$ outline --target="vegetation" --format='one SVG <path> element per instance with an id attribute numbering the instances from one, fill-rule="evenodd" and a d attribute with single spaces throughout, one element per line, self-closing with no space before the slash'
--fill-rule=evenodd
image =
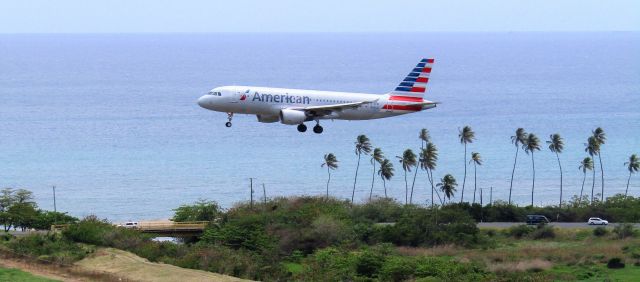
<path id="1" fill-rule="evenodd" d="M 510 204 L 512 203 L 512 199 L 511 195 L 512 195 L 513 182 L 514 174 L 516 166 L 518 154 L 520 146 L 524 144 L 526 141 L 527 134 L 525 130 L 522 128 L 518 128 L 514 136 L 511 136 L 511 142 L 515 145 L 516 149 L 516 153 L 515 155 L 513 168 L 511 177 L 508 202 Z"/>
<path id="2" fill-rule="evenodd" d="M 405 186 L 405 204 L 409 204 L 409 192 L 407 178 L 407 171 L 411 172 L 411 168 L 415 166 L 416 166 L 417 163 L 416 156 L 411 149 L 406 149 L 401 157 L 400 156 L 396 156 L 401 164 L 404 172 Z"/>
<path id="3" fill-rule="evenodd" d="M 532 167 L 533 176 L 532 180 L 531 201 L 531 206 L 535 205 L 534 204 L 534 200 L 535 178 L 535 168 L 534 153 L 536 150 L 540 151 L 540 142 L 538 138 L 535 134 L 531 133 L 530 132 L 527 136 L 525 143 L 522 146 L 526 153 L 531 155 Z"/>
<path id="4" fill-rule="evenodd" d="M 328 176 L 328 178 L 326 188 L 326 198 L 330 197 L 329 196 L 329 185 L 331 178 L 331 170 L 334 170 L 338 168 L 338 161 L 334 154 L 330 153 L 324 155 L 324 161 L 321 167 L 325 167 L 326 165 Z"/>
<path id="5" fill-rule="evenodd" d="M 555 154 L 557 158 L 560 174 L 560 194 L 559 205 L 560 209 L 562 207 L 563 183 L 562 172 L 562 168 L 560 160 L 559 155 L 564 149 L 564 142 L 560 134 L 557 133 L 555 134 L 550 135 L 550 140 L 548 141 L 547 142 L 549 150 Z"/>
<path id="6" fill-rule="evenodd" d="M 483 206 L 466 203 L 451 203 L 434 209 L 400 203 L 388 198 L 376 198 L 366 203 L 352 205 L 350 201 L 321 197 L 302 197 L 276 198 L 260 204 L 241 203 L 228 210 L 221 210 L 215 202 L 203 200 L 177 208 L 174 218 L 191 219 L 209 218 L 212 223 L 206 228 L 199 241 L 180 243 L 152 241 L 150 236 L 130 229 L 116 227 L 105 220 L 89 217 L 71 225 L 60 233 L 36 234 L 20 238 L 4 238 L 0 246 L 16 252 L 66 263 L 76 261 L 95 251 L 97 247 L 111 247 L 128 251 L 151 261 L 263 281 L 479 281 L 540 281 L 593 279 L 600 280 L 633 277 L 639 273 L 636 263 L 640 262 L 640 235 L 631 224 L 614 227 L 614 232 L 582 230 L 559 229 L 546 225 L 532 226 L 522 225 L 504 229 L 479 229 L 475 222 L 482 218 L 493 220 L 520 220 L 528 213 L 551 214 L 560 213 L 569 219 L 601 212 L 621 220 L 640 220 L 640 199 L 618 195 L 593 205 L 588 202 L 579 207 L 576 200 L 561 207 L 517 207 L 504 202 Z M 608 268 L 608 263 L 616 258 L 627 265 L 623 268 Z"/>
<path id="7" fill-rule="evenodd" d="M 18 228 L 24 231 L 27 229 L 49 229 L 54 224 L 64 224 L 76 222 L 77 218 L 72 217 L 64 213 L 49 211 L 38 209 L 36 204 L 33 200 L 33 192 L 23 189 L 17 189 L 5 188 L 0 191 L 0 223 L 3 227 L 5 232 L 10 230 L 13 226 L 14 230 Z"/>
<path id="8" fill-rule="evenodd" d="M 0 281 L 10 281 L 33 282 L 53 282 L 59 280 L 53 280 L 38 276 L 33 275 L 33 274 L 16 269 L 12 268 L 4 268 L 0 267 Z"/>
<path id="9" fill-rule="evenodd" d="M 466 160 L 467 156 L 467 145 L 468 143 L 472 143 L 475 138 L 475 133 L 471 128 L 470 126 L 464 126 L 462 130 L 459 130 L 459 136 L 460 143 L 464 145 L 464 174 L 461 198 L 460 202 L 464 202 L 464 193 L 466 180 L 467 168 L 467 164 Z"/>
<path id="10" fill-rule="evenodd" d="M 638 172 L 639 169 L 640 171 L 640 160 L 637 156 L 636 154 L 632 154 L 629 158 L 629 161 L 625 163 L 629 172 L 629 175 L 627 183 L 625 192 L 625 196 L 629 195 L 628 194 L 628 190 L 631 177 L 632 174 Z"/>
<path id="11" fill-rule="evenodd" d="M 358 172 L 360 163 L 361 155 L 364 154 L 369 154 L 371 151 L 371 144 L 369 138 L 365 135 L 359 135 L 355 143 L 355 153 L 358 157 L 357 165 L 354 180 L 353 190 L 351 200 L 352 205 L 354 201 L 354 199 Z"/>

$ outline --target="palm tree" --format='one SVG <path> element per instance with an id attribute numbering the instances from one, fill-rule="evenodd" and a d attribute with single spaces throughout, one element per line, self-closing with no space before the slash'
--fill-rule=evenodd
<path id="1" fill-rule="evenodd" d="M 563 183 L 562 170 L 561 163 L 559 157 L 559 153 L 562 153 L 564 146 L 563 138 L 557 133 L 555 134 L 550 135 L 550 140 L 545 142 L 550 145 L 547 147 L 551 150 L 550 151 L 555 153 L 556 155 L 560 171 L 560 193 L 559 208 L 562 208 Z"/>
<path id="2" fill-rule="evenodd" d="M 419 140 L 420 138 L 422 143 L 421 145 L 421 149 L 424 148 L 425 144 L 429 143 L 430 141 L 430 134 L 428 130 L 424 128 L 420 130 L 419 136 Z"/>
<path id="3" fill-rule="evenodd" d="M 387 197 L 386 180 L 390 180 L 394 175 L 394 170 L 392 162 L 385 158 L 380 163 L 380 167 L 378 171 L 378 173 L 382 179 L 383 181 L 383 185 L 385 193 L 385 198 Z"/>
<path id="4" fill-rule="evenodd" d="M 329 194 L 329 185 L 331 177 L 331 175 L 330 170 L 334 170 L 338 168 L 338 161 L 335 155 L 331 153 L 324 155 L 324 161 L 321 166 L 322 167 L 327 166 L 328 178 L 326 192 L 326 197 L 328 200 Z"/>
<path id="5" fill-rule="evenodd" d="M 534 199 L 535 179 L 535 168 L 534 155 L 534 151 L 538 150 L 539 152 L 540 148 L 540 142 L 538 138 L 535 134 L 531 133 L 529 133 L 525 142 L 523 145 L 523 148 L 527 154 L 531 153 L 531 156 L 533 172 L 532 187 L 531 206 L 533 206 Z"/>
<path id="6" fill-rule="evenodd" d="M 371 162 L 373 166 L 373 171 L 371 189 L 370 194 L 369 201 L 371 201 L 373 189 L 374 187 L 376 168 L 376 163 L 380 163 L 384 158 L 383 151 L 379 148 L 375 148 L 372 153 L 371 156 Z"/>
<path id="7" fill-rule="evenodd" d="M 629 173 L 628 181 L 627 184 L 625 192 L 625 197 L 626 195 L 627 197 L 630 180 L 632 173 L 638 172 L 639 169 L 640 171 L 640 161 L 637 156 L 636 154 L 633 154 L 629 157 L 629 161 L 623 164 L 627 166 Z"/>
<path id="8" fill-rule="evenodd" d="M 583 171 L 583 179 L 582 186 L 580 194 L 580 196 L 578 204 L 580 206 L 583 194 L 583 191 L 586 178 L 586 174 L 587 170 L 593 170 L 593 160 L 589 157 L 585 157 L 580 163 L 579 169 Z"/>
<path id="9" fill-rule="evenodd" d="M 442 178 L 440 183 L 437 184 L 437 187 L 439 187 L 447 199 L 451 200 L 456 190 L 456 186 L 458 185 L 455 179 L 451 174 L 447 174 Z"/>
<path id="10" fill-rule="evenodd" d="M 602 145 L 604 145 L 606 140 L 606 136 L 604 131 L 600 126 L 593 131 L 592 132 L 593 137 L 595 138 L 598 143 L 598 149 L 597 153 L 599 161 L 601 172 L 601 201 L 604 202 L 604 179 L 602 162 L 601 157 L 601 149 Z"/>
<path id="11" fill-rule="evenodd" d="M 598 154 L 600 150 L 600 144 L 594 136 L 590 136 L 587 141 L 588 142 L 584 145 L 586 146 L 585 150 L 593 159 L 593 156 Z M 594 197 L 595 179 L 595 170 L 591 170 L 593 171 L 592 185 L 591 198 L 591 203 L 593 204 Z"/>
<path id="12" fill-rule="evenodd" d="M 518 128 L 514 136 L 511 136 L 511 140 L 514 145 L 515 145 L 516 149 L 516 155 L 515 155 L 513 168 L 511 178 L 509 194 L 509 202 L 508 200 L 509 206 L 511 203 L 512 187 L 515 169 L 520 145 L 523 145 L 526 140 L 527 136 L 527 135 L 526 131 L 522 128 Z"/>
<path id="13" fill-rule="evenodd" d="M 365 135 L 359 135 L 356 142 L 355 143 L 355 153 L 358 157 L 357 167 L 356 170 L 354 181 L 351 203 L 353 204 L 354 200 L 356 186 L 357 178 L 359 167 L 360 159 L 362 154 L 369 154 L 371 151 L 371 144 L 369 138 Z"/>
<path id="14" fill-rule="evenodd" d="M 432 171 L 436 168 L 438 156 L 438 151 L 436 145 L 432 143 L 428 143 L 426 148 L 422 149 L 420 156 L 420 160 L 419 158 L 421 168 L 427 171 L 428 179 L 431 185 L 431 205 L 433 209 L 434 197 L 434 190 L 437 194 L 437 189 L 436 191 L 432 175 Z M 438 194 L 438 198 L 440 198 L 439 193 Z M 441 204 L 442 202 L 441 198 L 440 200 Z"/>
<path id="15" fill-rule="evenodd" d="M 430 135 L 428 130 L 424 128 L 419 132 L 419 138 L 421 141 L 421 149 L 424 149 L 425 144 L 428 144 L 430 141 Z M 409 203 L 411 204 L 413 195 L 416 177 L 417 177 L 418 169 L 414 170 L 414 175 L 412 183 L 411 191 L 409 199 Z"/>
<path id="16" fill-rule="evenodd" d="M 401 164 L 404 171 L 405 185 L 405 204 L 408 204 L 408 192 L 407 171 L 409 171 L 410 172 L 412 167 L 416 165 L 417 161 L 416 160 L 416 156 L 411 149 L 406 149 L 403 153 L 402 157 L 398 156 L 396 156 Z"/>
<path id="17" fill-rule="evenodd" d="M 475 134 L 472 129 L 468 126 L 464 126 L 462 130 L 459 130 L 459 139 L 462 144 L 464 144 L 464 173 L 463 184 L 460 203 L 464 202 L 463 201 L 465 186 L 466 179 L 467 165 L 466 159 L 467 151 L 467 143 L 472 143 L 475 138 Z"/>
<path id="18" fill-rule="evenodd" d="M 472 152 L 471 157 L 470 163 L 473 163 L 474 167 L 474 191 L 473 202 L 471 203 L 475 203 L 475 199 L 477 187 L 477 165 L 482 165 L 482 161 L 481 156 L 478 152 Z"/>

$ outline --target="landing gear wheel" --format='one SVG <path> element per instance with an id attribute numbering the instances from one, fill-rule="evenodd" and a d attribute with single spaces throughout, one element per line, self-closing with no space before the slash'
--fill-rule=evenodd
<path id="1" fill-rule="evenodd" d="M 228 122 L 225 123 L 225 126 L 229 128 L 230 126 L 231 128 L 232 124 L 231 122 L 233 117 L 233 112 L 229 112 L 227 113 L 228 115 Z"/>
<path id="2" fill-rule="evenodd" d="M 319 134 L 323 132 L 323 127 L 319 125 L 317 125 L 313 127 L 313 132 L 317 134 Z"/>
<path id="3" fill-rule="evenodd" d="M 297 126 L 297 130 L 300 132 L 306 132 L 307 128 L 308 127 L 304 124 L 300 124 Z"/>

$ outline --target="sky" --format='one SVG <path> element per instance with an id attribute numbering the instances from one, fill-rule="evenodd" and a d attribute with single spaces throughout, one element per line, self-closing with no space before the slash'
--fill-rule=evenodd
<path id="1" fill-rule="evenodd" d="M 340 0 L 303 1 L 283 0 L 262 1 L 254 0 L 219 1 L 195 0 L 174 1 L 158 0 L 55 0 L 0 0 L 0 33 L 94 33 L 233 32 L 501 32 L 524 31 L 640 31 L 640 0 L 541 0 L 537 1 L 489 0 L 428 1 L 424 0 L 375 1 L 359 0 L 348 1 Z"/>

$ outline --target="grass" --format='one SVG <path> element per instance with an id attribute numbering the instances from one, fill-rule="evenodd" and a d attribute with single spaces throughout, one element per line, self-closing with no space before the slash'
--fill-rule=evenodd
<path id="1" fill-rule="evenodd" d="M 591 230 L 556 229 L 556 238 L 534 240 L 528 236 L 518 239 L 506 235 L 501 229 L 496 229 L 493 238 L 495 244 L 493 248 L 463 248 L 452 246 L 444 246 L 429 248 L 419 248 L 397 247 L 398 253 L 409 256 L 421 255 L 450 257 L 463 262 L 476 262 L 497 275 L 508 280 L 526 280 L 533 277 L 537 281 L 573 281 L 577 280 L 594 281 L 636 281 L 640 275 L 640 257 L 640 238 L 616 239 L 614 235 L 610 234 L 601 237 L 595 236 Z M 616 257 L 622 259 L 626 265 L 624 269 L 609 269 L 606 265 L 609 260 Z"/>
<path id="2" fill-rule="evenodd" d="M 59 280 L 54 280 L 34 275 L 30 273 L 26 272 L 13 268 L 4 268 L 0 267 L 0 281 L 4 281 L 27 282 L 50 282 L 57 281 Z"/>

